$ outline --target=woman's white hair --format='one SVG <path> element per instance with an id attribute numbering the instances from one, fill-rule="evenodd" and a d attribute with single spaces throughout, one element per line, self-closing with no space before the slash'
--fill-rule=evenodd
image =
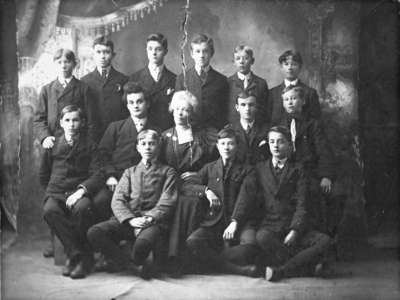
<path id="1" fill-rule="evenodd" d="M 196 113 L 199 105 L 199 103 L 197 99 L 193 94 L 188 91 L 184 90 L 180 91 L 175 92 L 170 103 L 169 108 L 169 112 L 173 113 L 174 109 L 180 104 L 183 103 L 188 104 L 191 109 L 191 114 Z"/>

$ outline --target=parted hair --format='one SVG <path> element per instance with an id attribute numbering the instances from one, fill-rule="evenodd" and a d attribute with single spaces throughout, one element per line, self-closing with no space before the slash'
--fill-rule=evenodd
<path id="1" fill-rule="evenodd" d="M 93 47 L 95 47 L 97 45 L 101 45 L 105 46 L 110 47 L 110 48 L 113 54 L 114 52 L 114 44 L 112 40 L 108 37 L 103 35 L 94 39 L 92 46 Z"/>
<path id="2" fill-rule="evenodd" d="M 215 51 L 213 39 L 204 34 L 196 34 L 192 37 L 190 45 L 190 49 L 192 52 L 192 44 L 195 44 L 206 43 L 211 52 L 211 56 L 213 56 Z"/>
<path id="3" fill-rule="evenodd" d="M 279 126 L 274 126 L 269 129 L 268 132 L 268 139 L 270 133 L 273 132 L 279 133 L 285 137 L 285 138 L 289 143 L 290 145 L 292 142 L 292 137 L 290 132 L 288 128 L 284 127 L 285 126 L 277 125 Z"/>
<path id="4" fill-rule="evenodd" d="M 282 96 L 290 91 L 292 91 L 296 93 L 301 99 L 304 99 L 305 93 L 304 89 L 301 86 L 297 85 L 290 85 L 286 87 L 282 90 Z"/>
<path id="5" fill-rule="evenodd" d="M 57 49 L 53 56 L 53 61 L 55 61 L 61 58 L 61 57 L 65 57 L 68 61 L 70 61 L 74 63 L 74 66 L 76 66 L 77 62 L 76 57 L 73 51 L 69 49 L 63 48 Z"/>
<path id="6" fill-rule="evenodd" d="M 123 100 L 125 104 L 127 101 L 127 95 L 133 93 L 143 93 L 144 95 L 144 100 L 147 102 L 146 92 L 145 91 L 141 85 L 137 82 L 133 81 L 129 81 L 125 83 L 123 87 Z"/>
<path id="7" fill-rule="evenodd" d="M 65 114 L 72 112 L 78 112 L 79 117 L 81 120 L 85 120 L 85 115 L 82 109 L 76 105 L 67 105 L 61 110 L 60 117 L 59 116 L 60 120 L 65 116 Z"/>
<path id="8" fill-rule="evenodd" d="M 157 130 L 151 129 L 146 129 L 141 131 L 140 131 L 137 136 L 137 143 L 139 143 L 139 141 L 144 139 L 148 137 L 156 141 L 157 145 L 160 145 L 161 141 L 161 135 Z"/>
<path id="9" fill-rule="evenodd" d="M 234 129 L 229 126 L 226 126 L 226 127 L 220 130 L 217 135 L 217 140 L 223 139 L 226 138 L 231 138 L 235 139 L 236 143 L 238 142 L 238 138 L 236 133 Z"/>
<path id="10" fill-rule="evenodd" d="M 279 56 L 278 61 L 279 59 L 279 64 L 281 64 L 284 62 L 285 62 L 290 58 L 294 61 L 298 63 L 301 67 L 303 63 L 303 61 L 300 52 L 293 50 L 288 50 L 283 53 L 283 54 Z"/>
<path id="11" fill-rule="evenodd" d="M 233 54 L 240 53 L 238 52 L 243 52 L 247 54 L 247 55 L 251 57 L 252 64 L 254 64 L 255 60 L 254 56 L 254 52 L 252 48 L 250 46 L 244 45 L 239 45 L 235 47 L 234 50 Z"/>
<path id="12" fill-rule="evenodd" d="M 168 43 L 167 39 L 163 34 L 159 33 L 151 33 L 146 39 L 146 46 L 149 41 L 155 41 L 159 42 L 165 51 L 168 51 Z"/>
<path id="13" fill-rule="evenodd" d="M 256 100 L 257 102 L 257 97 L 253 91 L 249 90 L 250 91 L 241 90 L 237 95 L 236 100 L 236 104 L 238 104 L 238 100 L 239 98 L 242 99 L 246 99 L 250 97 L 254 97 Z"/>

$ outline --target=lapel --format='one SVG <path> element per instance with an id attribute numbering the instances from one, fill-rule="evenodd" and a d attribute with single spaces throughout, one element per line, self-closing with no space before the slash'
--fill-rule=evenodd
<path id="1" fill-rule="evenodd" d="M 75 156 L 79 153 L 85 150 L 86 142 L 86 137 L 81 133 L 78 140 L 76 141 L 71 149 L 71 150 L 67 156 L 67 158 L 69 158 Z M 66 136 L 63 136 L 63 139 L 66 144 L 65 137 Z"/>
<path id="2" fill-rule="evenodd" d="M 115 70 L 111 65 L 110 71 L 106 79 L 104 81 L 103 79 L 99 73 L 98 72 L 96 67 L 96 71 L 101 78 L 102 82 L 103 80 L 103 85 L 104 87 L 107 83 L 111 82 L 115 75 Z"/>
<path id="3" fill-rule="evenodd" d="M 248 142 L 247 136 L 245 132 L 245 131 L 242 126 L 239 119 L 239 121 L 237 123 L 233 124 L 233 128 L 238 136 L 239 140 L 241 141 L 245 141 L 247 144 Z"/>
<path id="4" fill-rule="evenodd" d="M 282 172 L 281 176 L 277 193 L 279 193 L 281 189 L 284 189 L 285 187 L 286 182 L 290 179 L 293 173 L 296 169 L 293 164 L 289 158 L 286 163 Z"/>
<path id="5" fill-rule="evenodd" d="M 121 129 L 120 135 L 123 136 L 125 135 L 127 139 L 136 139 L 138 133 L 136 129 L 136 127 L 131 117 L 129 116 L 125 121 Z M 146 124 L 145 125 L 144 127 L 145 129 L 148 124 L 148 120 Z"/>
<path id="6" fill-rule="evenodd" d="M 239 79 L 237 72 L 235 72 L 235 73 L 232 77 L 232 79 L 235 84 L 235 86 L 242 90 L 243 90 L 244 86 L 243 84 L 244 84 L 242 80 Z"/>
<path id="7" fill-rule="evenodd" d="M 74 93 L 73 92 L 78 82 L 78 81 L 73 75 L 73 77 L 67 86 L 63 90 L 62 86 L 58 81 L 58 79 L 57 78 L 57 83 L 58 83 L 62 90 L 61 94 L 59 95 L 57 100 L 58 100 L 63 97 L 70 93 Z"/>
<path id="8" fill-rule="evenodd" d="M 210 66 L 210 68 L 207 74 L 206 80 L 205 80 L 204 84 L 202 83 L 202 86 L 208 85 L 209 83 L 213 82 L 216 76 L 214 75 L 216 75 L 216 71 Z M 200 81 L 201 82 L 202 82 L 200 78 L 196 71 L 195 72 Z"/>
<path id="9" fill-rule="evenodd" d="M 257 85 L 256 79 L 255 75 L 251 72 L 250 78 L 247 88 L 246 86 L 246 91 L 247 91 L 251 90 L 256 89 Z"/>
<path id="10" fill-rule="evenodd" d="M 58 79 L 56 79 L 53 86 L 57 100 L 62 96 L 64 92 L 64 88 L 61 84 Z M 55 102 L 54 104 L 56 104 Z"/>
<path id="11" fill-rule="evenodd" d="M 222 158 L 219 158 L 216 162 L 214 166 L 214 178 L 217 178 L 217 182 L 216 184 L 218 189 L 221 193 L 221 197 L 223 200 L 224 194 L 224 190 L 223 186 L 224 178 L 223 169 L 223 165 Z"/>

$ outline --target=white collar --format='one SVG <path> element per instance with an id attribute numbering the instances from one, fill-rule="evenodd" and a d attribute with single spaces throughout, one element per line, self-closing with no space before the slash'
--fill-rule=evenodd
<path id="1" fill-rule="evenodd" d="M 297 85 L 299 80 L 298 78 L 292 81 L 289 81 L 289 80 L 285 78 L 284 81 L 285 87 L 289 86 L 290 85 Z"/>
<path id="2" fill-rule="evenodd" d="M 150 163 L 152 167 L 156 162 L 157 158 L 154 158 L 150 160 Z M 146 165 L 148 161 L 143 159 L 142 157 L 141 162 L 146 169 Z"/>
<path id="3" fill-rule="evenodd" d="M 134 117 L 131 116 L 131 118 L 133 121 L 136 127 L 138 124 L 142 124 L 143 126 L 145 125 L 147 121 L 147 117 L 142 118 L 138 118 Z"/>
<path id="4" fill-rule="evenodd" d="M 198 75 L 200 76 L 201 70 L 202 70 L 206 73 L 208 73 L 210 69 L 210 65 L 208 65 L 205 67 L 203 67 L 201 68 L 196 65 L 195 64 L 195 69 Z"/>
<path id="5" fill-rule="evenodd" d="M 276 159 L 278 158 L 272 157 L 272 164 L 274 168 L 279 167 L 277 168 L 281 169 L 285 166 L 286 162 L 288 159 L 287 157 L 283 159 L 278 159 L 280 160 Z"/>
<path id="6" fill-rule="evenodd" d="M 105 71 L 106 69 L 107 76 L 109 75 L 111 68 L 111 64 L 110 66 L 103 68 L 101 68 L 97 67 L 97 71 L 98 71 L 101 76 L 104 69 Z"/>
<path id="7" fill-rule="evenodd" d="M 67 84 L 72 80 L 73 76 L 72 76 L 68 78 L 62 78 L 58 77 L 58 80 L 61 85 L 64 85 L 65 81 Z"/>
<path id="8" fill-rule="evenodd" d="M 243 80 L 248 79 L 246 80 L 250 80 L 252 74 L 251 70 L 248 74 L 244 74 L 240 72 L 237 72 L 237 75 L 239 79 L 243 81 Z"/>
<path id="9" fill-rule="evenodd" d="M 149 63 L 148 65 L 148 69 L 151 71 L 160 72 L 163 70 L 164 66 L 164 64 L 158 65 Z"/>
<path id="10" fill-rule="evenodd" d="M 245 120 L 240 119 L 240 123 L 242 127 L 246 132 L 247 129 L 249 125 L 250 127 L 250 129 L 252 129 L 254 125 L 255 121 L 254 120 L 251 122 L 249 122 Z"/>

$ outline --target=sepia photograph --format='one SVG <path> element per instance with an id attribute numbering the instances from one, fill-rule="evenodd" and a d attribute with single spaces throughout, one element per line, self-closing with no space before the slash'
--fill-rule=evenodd
<path id="1" fill-rule="evenodd" d="M 336 299 L 382 300 L 400 299 L 399 104 L 399 0 L 0 0 L 0 189 L 1 225 L 0 300 L 100 300 L 161 299 L 165 300 Z"/>

